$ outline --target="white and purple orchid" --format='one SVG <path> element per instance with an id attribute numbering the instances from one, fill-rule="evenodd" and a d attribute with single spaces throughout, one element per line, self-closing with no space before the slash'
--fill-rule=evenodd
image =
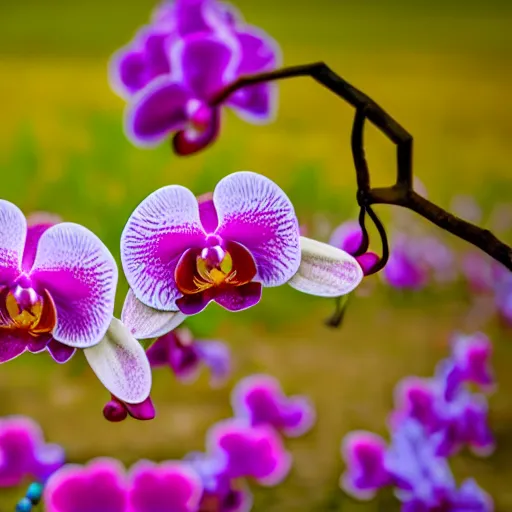
<path id="1" fill-rule="evenodd" d="M 157 337 L 171 331 L 188 316 L 199 313 L 211 302 L 215 302 L 227 310 L 238 311 L 252 307 L 260 301 L 263 287 L 275 287 L 287 283 L 302 292 L 325 297 L 337 297 L 351 292 L 362 280 L 363 272 L 356 260 L 343 250 L 300 236 L 298 222 L 292 203 L 283 191 L 271 180 L 259 174 L 245 171 L 231 174 L 221 180 L 211 196 L 203 196 L 198 199 L 186 188 L 176 185 L 166 186 L 149 195 L 133 212 L 124 229 L 121 240 L 121 257 L 124 271 L 131 289 L 125 302 L 122 319 L 133 335 L 140 339 Z"/>
<path id="2" fill-rule="evenodd" d="M 226 4 L 212 0 L 177 0 L 163 3 L 154 14 L 151 24 L 141 29 L 132 42 L 114 54 L 110 64 L 110 77 L 112 88 L 128 102 L 125 127 L 128 138 L 137 146 L 151 146 L 159 144 L 172 133 L 177 133 L 173 143 L 178 154 L 189 154 L 205 147 L 218 136 L 221 113 L 220 107 L 212 108 L 209 104 L 215 94 L 240 76 L 274 69 L 279 65 L 280 53 L 276 42 L 261 30 L 245 23 L 239 13 Z M 273 120 L 276 103 L 275 84 L 260 84 L 244 88 L 224 102 L 243 119 L 253 123 L 264 123 Z"/>
<path id="3" fill-rule="evenodd" d="M 28 226 L 26 218 L 18 207 L 8 201 L 0 200 L 0 363 L 11 360 L 26 352 L 38 353 L 47 350 L 59 364 L 68 361 L 78 349 L 82 349 L 91 367 L 108 390 L 124 401 L 130 403 L 140 403 L 150 394 L 151 374 L 149 363 L 143 349 L 121 322 L 113 317 L 114 303 L 118 272 L 115 260 L 101 240 L 93 233 L 81 225 L 65 222 L 60 223 L 48 222 Z"/>

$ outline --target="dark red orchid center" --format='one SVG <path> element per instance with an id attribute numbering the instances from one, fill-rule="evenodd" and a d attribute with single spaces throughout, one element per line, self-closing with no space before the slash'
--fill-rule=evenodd
<path id="1" fill-rule="evenodd" d="M 48 334 L 52 332 L 56 324 L 57 315 L 54 303 L 47 291 L 39 293 L 33 288 L 29 280 L 21 278 L 12 288 L 5 288 L 0 291 L 0 328 L 12 330 L 22 330 L 34 337 L 44 334 Z"/>
<path id="2" fill-rule="evenodd" d="M 251 282 L 256 275 L 257 271 L 253 256 L 241 245 L 234 242 L 228 242 L 223 245 L 209 245 L 214 243 L 213 237 L 208 237 L 207 242 L 208 246 L 202 249 L 190 249 L 184 253 L 176 268 L 175 277 L 178 288 L 184 295 L 190 295 L 200 293 L 212 288 L 238 287 Z"/>

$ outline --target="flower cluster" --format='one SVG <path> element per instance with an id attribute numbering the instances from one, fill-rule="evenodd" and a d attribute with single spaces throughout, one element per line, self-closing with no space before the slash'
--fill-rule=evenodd
<path id="1" fill-rule="evenodd" d="M 140 146 L 151 146 L 159 143 L 175 131 L 174 146 L 178 154 L 189 154 L 205 147 L 217 137 L 221 122 L 221 107 L 212 107 L 210 103 L 216 93 L 240 76 L 274 69 L 281 60 L 276 42 L 259 29 L 244 22 L 242 16 L 229 4 L 215 0 L 177 0 L 161 4 L 155 11 L 149 24 L 141 29 L 127 46 L 115 53 L 110 63 L 110 79 L 113 89 L 128 102 L 125 125 L 127 135 L 131 141 Z M 259 84 L 242 89 L 227 100 L 226 105 L 234 110 L 241 118 L 254 123 L 263 123 L 272 120 L 276 103 L 276 92 L 272 84 Z"/>
<path id="2" fill-rule="evenodd" d="M 95 459 L 85 466 L 67 465 L 52 476 L 47 485 L 44 494 L 46 510 L 50 512 L 73 512 L 77 510 L 90 510 L 107 509 L 111 512 L 200 512 L 226 512 L 249 511 L 252 507 L 252 498 L 245 479 L 264 486 L 274 486 L 286 477 L 291 466 L 291 457 L 285 448 L 279 432 L 289 435 L 299 435 L 306 432 L 314 423 L 314 411 L 309 401 L 302 397 L 286 398 L 277 381 L 267 376 L 253 376 L 240 382 L 233 392 L 235 417 L 215 424 L 207 433 L 207 451 L 189 454 L 181 461 L 170 461 L 159 464 L 141 460 L 128 471 L 117 461 L 112 459 Z"/>
<path id="3" fill-rule="evenodd" d="M 390 418 L 391 441 L 389 445 L 380 436 L 367 432 L 353 432 L 346 436 L 342 445 L 342 454 L 348 468 L 340 483 L 346 492 L 361 499 L 371 499 L 379 489 L 389 486 L 394 488 L 404 511 L 433 512 L 440 510 L 472 510 L 480 512 L 489 512 L 493 510 L 492 499 L 470 478 L 457 487 L 446 459 L 467 445 L 478 455 L 487 455 L 494 449 L 494 441 L 487 422 L 487 404 L 484 395 L 470 393 L 467 384 L 474 384 L 487 391 L 493 388 L 494 379 L 490 365 L 491 346 L 487 337 L 480 333 L 471 336 L 455 335 L 452 356 L 439 364 L 435 376 L 431 379 L 407 378 L 397 386 L 395 409 Z"/>

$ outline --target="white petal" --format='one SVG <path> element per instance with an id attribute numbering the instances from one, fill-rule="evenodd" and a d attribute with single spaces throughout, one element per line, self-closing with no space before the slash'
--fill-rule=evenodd
<path id="1" fill-rule="evenodd" d="M 84 354 L 92 369 L 105 387 L 121 401 L 131 404 L 136 404 L 145 400 L 150 394 L 152 379 L 150 364 L 143 348 L 120 320 L 113 318 L 105 336 L 98 345 L 84 349 Z"/>
<path id="2" fill-rule="evenodd" d="M 323 297 L 335 297 L 344 295 L 354 290 L 360 283 L 363 277 L 363 271 L 354 257 L 342 250 L 324 243 L 301 236 L 300 242 L 301 246 L 301 261 L 298 271 L 287 284 L 302 292 Z"/>
<path id="3" fill-rule="evenodd" d="M 121 316 L 123 322 L 134 337 L 138 339 L 146 339 L 160 337 L 170 332 L 180 325 L 185 320 L 187 316 L 179 311 L 160 311 L 147 306 L 137 299 L 130 288 L 125 300 Z"/>

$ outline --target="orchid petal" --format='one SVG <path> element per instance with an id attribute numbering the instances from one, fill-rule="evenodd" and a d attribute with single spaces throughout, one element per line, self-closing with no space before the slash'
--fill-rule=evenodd
<path id="1" fill-rule="evenodd" d="M 0 285 L 5 284 L 9 284 L 18 277 L 21 271 L 21 265 L 27 232 L 27 223 L 25 217 L 21 211 L 16 205 L 4 200 L 0 200 Z"/>
<path id="2" fill-rule="evenodd" d="M 159 465 L 148 461 L 140 461 L 130 470 L 132 482 L 129 492 L 130 512 L 193 512 L 198 510 L 203 490 L 202 482 L 196 472 L 187 463 L 173 462 L 165 462 Z"/>
<path id="3" fill-rule="evenodd" d="M 121 315 L 121 319 L 134 337 L 138 339 L 148 339 L 162 336 L 170 332 L 180 325 L 187 317 L 179 311 L 160 311 L 147 306 L 137 299 L 130 288 L 126 297 Z"/>
<path id="4" fill-rule="evenodd" d="M 257 279 L 265 286 L 276 286 L 284 284 L 297 272 L 300 262 L 299 230 L 298 223 L 293 206 L 284 192 L 271 180 L 261 175 L 251 172 L 237 172 L 222 179 L 215 189 L 213 199 L 220 223 L 215 233 L 227 240 L 235 241 L 245 246 L 252 254 L 257 264 L 258 270 Z"/>
<path id="5" fill-rule="evenodd" d="M 128 282 L 138 300 L 153 308 L 165 311 L 177 311 L 175 301 L 180 295 L 174 277 L 174 271 L 179 259 L 185 250 L 194 247 L 201 247 L 205 239 L 205 234 L 200 221 L 198 202 L 192 192 L 182 186 L 172 185 L 160 189 L 152 193 L 137 207 L 128 220 L 121 237 L 121 257 L 124 271 Z"/>
<path id="6" fill-rule="evenodd" d="M 186 36 L 173 44 L 171 52 L 171 62 L 172 76 L 175 81 L 182 84 L 198 98 L 205 101 L 211 99 L 212 95 L 221 90 L 223 86 L 233 80 L 240 61 L 240 50 L 236 40 L 226 36 L 222 36 L 218 33 L 200 33 Z"/>
<path id="7" fill-rule="evenodd" d="M 302 292 L 323 297 L 335 297 L 347 294 L 354 290 L 363 278 L 363 272 L 361 267 L 353 257 L 347 253 L 330 245 L 319 242 L 302 236 L 300 240 L 302 257 L 298 271 L 287 284 Z"/>
<path id="8" fill-rule="evenodd" d="M 18 335 L 7 330 L 6 331 L 0 330 L 0 364 L 14 359 L 24 353 L 27 348 L 28 340 Z"/>
<path id="9" fill-rule="evenodd" d="M 262 287 L 261 283 L 255 282 L 251 282 L 240 286 L 226 288 L 226 289 L 216 295 L 214 299 L 217 304 L 229 311 L 241 311 L 249 308 L 259 303 L 262 295 Z"/>
<path id="10" fill-rule="evenodd" d="M 92 369 L 106 388 L 120 400 L 129 404 L 137 404 L 142 402 L 149 396 L 152 380 L 150 365 L 143 348 L 119 319 L 113 318 L 105 336 L 98 345 L 84 349 L 84 354 Z"/>
<path id="11" fill-rule="evenodd" d="M 125 129 L 127 137 L 136 145 L 143 147 L 151 147 L 157 145 L 172 132 L 183 129 L 188 118 L 187 111 L 187 103 L 191 98 L 190 93 L 180 84 L 170 80 L 166 77 L 153 80 L 146 88 L 141 91 L 127 111 L 125 118 Z"/>
<path id="12" fill-rule="evenodd" d="M 52 334 L 56 340 L 71 347 L 82 348 L 93 346 L 100 341 L 107 331 L 113 312 L 118 273 L 115 260 L 101 240 L 89 230 L 77 224 L 69 223 L 63 223 L 53 226 L 44 232 L 40 239 L 31 275 L 32 279 L 42 288 L 48 290 L 55 304 L 57 315 L 57 323 Z"/>

